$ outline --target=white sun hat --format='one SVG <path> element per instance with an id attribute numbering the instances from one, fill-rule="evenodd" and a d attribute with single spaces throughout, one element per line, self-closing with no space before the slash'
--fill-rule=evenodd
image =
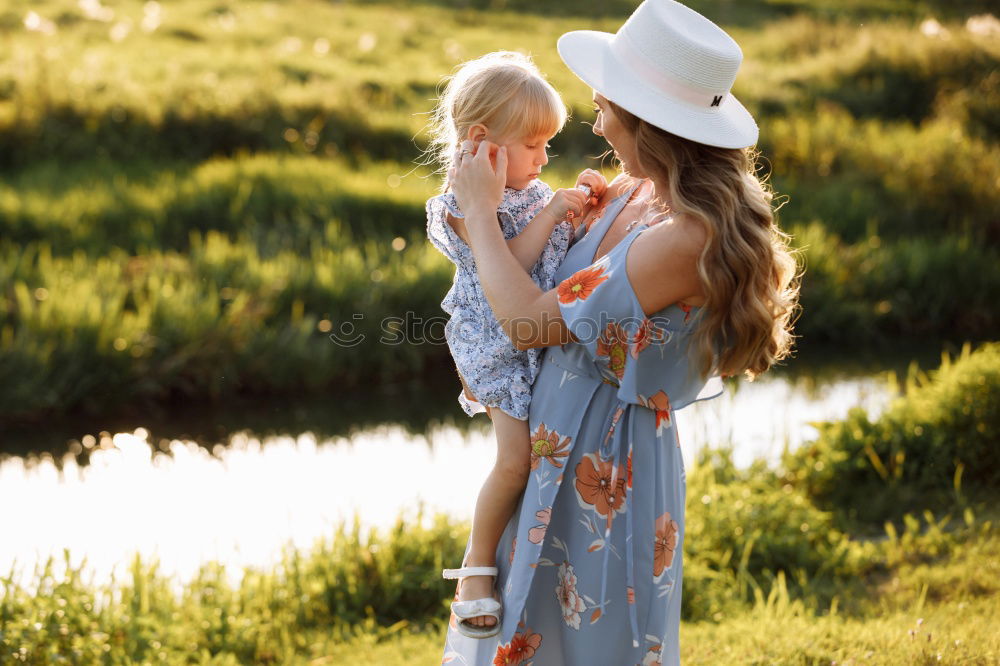
<path id="1" fill-rule="evenodd" d="M 615 34 L 585 30 L 566 33 L 558 41 L 557 48 L 562 59 L 577 76 L 606 98 L 640 118 L 671 133 L 699 143 L 726 148 L 750 147 L 757 142 L 758 128 L 750 113 L 730 92 L 742 59 L 742 50 L 727 33 L 707 18 L 674 0 L 645 0 Z"/>

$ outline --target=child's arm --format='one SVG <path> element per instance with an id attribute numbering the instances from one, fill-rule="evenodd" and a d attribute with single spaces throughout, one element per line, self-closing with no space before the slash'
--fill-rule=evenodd
<path id="1" fill-rule="evenodd" d="M 506 241 L 511 252 L 526 272 L 530 272 L 541 253 L 556 224 L 566 219 L 568 212 L 572 211 L 579 220 L 587 203 L 587 196 L 583 191 L 561 189 L 556 191 L 550 201 L 525 227 L 518 235 Z M 452 217 L 449 213 L 446 220 L 465 243 L 469 245 L 468 234 L 464 219 Z"/>
<path id="2" fill-rule="evenodd" d="M 558 189 L 549 202 L 524 228 L 516 237 L 506 240 L 510 251 L 525 270 L 529 272 L 537 261 L 555 226 L 566 219 L 568 213 L 573 211 L 574 217 L 580 218 L 587 203 L 587 195 L 579 190 Z"/>
<path id="3" fill-rule="evenodd" d="M 525 227 L 516 237 L 507 240 L 508 247 L 525 271 L 531 272 L 555 226 L 567 218 L 568 213 L 573 212 L 572 220 L 581 220 L 586 210 L 604 194 L 608 185 L 603 175 L 591 169 L 586 169 L 579 175 L 574 189 L 558 189 L 549 202 Z M 449 214 L 446 219 L 461 239 L 468 245 L 469 242 L 464 219 L 454 217 Z M 591 190 L 589 195 L 578 188 L 584 184 Z"/>
<path id="4" fill-rule="evenodd" d="M 570 220 L 574 227 L 578 225 L 588 207 L 592 206 L 603 194 L 607 187 L 607 180 L 598 172 L 587 168 L 578 177 L 575 188 L 571 190 L 561 189 L 557 190 L 548 204 L 528 224 L 517 236 L 507 241 L 508 246 L 512 253 L 525 270 L 529 272 L 537 261 L 555 225 L 567 218 L 568 214 L 572 213 Z M 586 185 L 590 193 L 581 190 L 580 185 Z"/>

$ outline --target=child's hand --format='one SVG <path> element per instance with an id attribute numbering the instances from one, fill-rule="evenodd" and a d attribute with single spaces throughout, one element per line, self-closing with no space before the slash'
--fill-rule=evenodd
<path id="1" fill-rule="evenodd" d="M 567 219 L 571 222 L 581 219 L 589 201 L 588 195 L 579 189 L 558 189 L 554 193 L 552 198 L 543 210 L 557 223 Z M 578 224 L 574 222 L 574 227 Z"/>
<path id="2" fill-rule="evenodd" d="M 577 189 L 582 185 L 589 187 L 592 195 L 589 205 L 596 205 L 607 189 L 608 183 L 605 177 L 599 172 L 592 169 L 587 169 L 580 173 L 576 182 Z"/>

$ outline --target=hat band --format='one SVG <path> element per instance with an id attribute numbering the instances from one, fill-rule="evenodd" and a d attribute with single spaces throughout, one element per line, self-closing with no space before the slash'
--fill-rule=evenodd
<path id="1" fill-rule="evenodd" d="M 660 92 L 709 111 L 718 111 L 729 94 L 729 90 L 718 92 L 704 92 L 672 77 L 656 66 L 632 44 L 630 39 L 624 31 L 620 31 L 611 42 L 610 48 L 613 54 L 626 66 L 632 69 Z"/>

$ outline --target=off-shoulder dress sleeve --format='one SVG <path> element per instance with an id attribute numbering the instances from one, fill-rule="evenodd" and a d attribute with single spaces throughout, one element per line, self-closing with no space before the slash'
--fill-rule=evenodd
<path id="1" fill-rule="evenodd" d="M 692 344 L 696 323 L 697 309 L 673 304 L 648 317 L 643 311 L 627 276 L 626 263 L 628 249 L 645 227 L 641 227 L 629 234 L 604 257 L 574 273 L 557 285 L 560 312 L 568 329 L 607 383 L 617 387 L 619 400 L 662 409 L 678 409 L 696 400 L 716 396 L 722 387 L 717 378 L 702 375 L 697 353 Z"/>

